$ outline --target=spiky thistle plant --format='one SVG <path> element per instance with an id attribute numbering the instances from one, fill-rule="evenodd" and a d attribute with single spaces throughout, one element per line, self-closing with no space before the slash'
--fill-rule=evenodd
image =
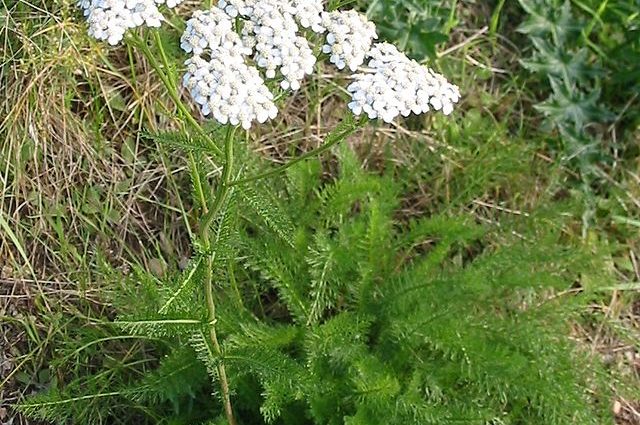
<path id="1" fill-rule="evenodd" d="M 551 88 L 551 94 L 549 98 L 535 107 L 547 117 L 549 127 L 558 131 L 562 137 L 569 157 L 576 158 L 584 168 L 589 161 L 589 156 L 596 152 L 598 142 L 589 131 L 589 126 L 598 122 L 606 122 L 612 115 L 599 105 L 600 95 L 600 88 L 595 78 L 601 71 L 591 63 L 587 49 L 574 41 L 580 36 L 583 24 L 573 14 L 570 2 L 551 0 L 520 0 L 520 4 L 527 13 L 527 19 L 519 26 L 519 31 L 529 36 L 533 44 L 534 50 L 532 57 L 522 61 L 524 67 L 547 78 Z"/>
<path id="2" fill-rule="evenodd" d="M 637 125 L 638 115 L 631 105 L 637 101 L 640 91 L 637 65 L 640 60 L 640 44 L 637 39 L 640 25 L 639 2 L 635 0 L 575 3 L 563 0 L 518 0 L 526 15 L 518 30 L 530 39 L 533 47 L 531 56 L 521 61 L 525 68 L 546 80 L 548 97 L 534 107 L 545 116 L 545 130 L 557 136 L 563 160 L 579 172 L 585 203 L 583 234 L 594 224 L 596 210 L 595 193 L 602 173 L 601 167 L 611 161 L 611 151 L 624 150 L 625 146 L 616 139 L 625 140 L 625 122 L 631 123 L 628 128 L 632 134 Z M 607 140 L 607 133 L 614 131 L 613 140 Z"/>

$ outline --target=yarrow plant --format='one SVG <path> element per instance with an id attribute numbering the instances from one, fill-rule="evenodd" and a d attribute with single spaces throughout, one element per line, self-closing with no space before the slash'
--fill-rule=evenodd
<path id="1" fill-rule="evenodd" d="M 108 67 L 135 84 L 137 52 L 175 105 L 159 104 L 161 111 L 137 108 L 145 117 L 124 126 L 127 133 L 148 120 L 153 127 L 159 112 L 169 111 L 161 120 L 176 119 L 175 129 L 144 137 L 181 151 L 190 166 L 168 165 L 168 176 L 180 172 L 171 192 L 157 194 L 183 223 L 174 233 L 188 235 L 192 243 L 188 261 L 171 257 L 174 249 L 161 239 L 153 254 L 163 267 L 109 267 L 110 256 L 91 255 L 91 275 L 101 274 L 109 285 L 100 295 L 110 317 L 93 317 L 93 303 L 78 306 L 92 317 L 80 315 L 55 334 L 65 333 L 49 369 L 53 380 L 41 376 L 38 364 L 34 385 L 48 388 L 21 405 L 22 412 L 48 423 L 213 425 L 260 424 L 359 425 L 476 423 L 481 424 L 600 424 L 613 422 L 594 414 L 615 398 L 600 388 L 612 387 L 610 377 L 575 356 L 563 336 L 592 301 L 598 287 L 581 284 L 609 280 L 610 246 L 567 242 L 576 214 L 572 199 L 501 222 L 501 227 L 477 225 L 473 216 L 451 213 L 530 174 L 513 162 L 530 157 L 524 138 L 503 153 L 501 139 L 469 149 L 469 135 L 482 139 L 511 135 L 507 125 L 497 126 L 481 114 L 443 128 L 457 157 L 444 161 L 428 152 L 409 170 L 392 158 L 367 170 L 347 143 L 333 151 L 331 161 L 304 160 L 328 150 L 370 120 L 388 121 L 435 111 L 450 115 L 460 97 L 459 89 L 442 76 L 404 55 L 404 50 L 377 38 L 386 33 L 355 11 L 325 11 L 320 0 L 222 0 L 180 22 L 158 2 L 94 0 L 83 4 L 93 36 L 112 44 L 125 41 L 131 66 Z M 343 81 L 346 88 L 337 91 L 349 102 L 342 122 L 324 138 L 320 147 L 276 167 L 267 167 L 235 133 L 277 117 L 282 98 L 301 88 L 320 96 Z M 408 214 L 405 202 L 426 179 L 438 185 L 453 160 L 459 165 L 447 174 L 446 197 Z M 320 60 L 345 73 L 330 81 L 305 82 Z M 134 27 L 162 25 L 162 14 L 184 33 Z M 211 123 L 204 128 L 183 99 L 185 94 Z M 183 203 L 184 171 L 190 172 L 193 198 Z M 129 98 L 145 99 L 144 87 L 133 85 Z M 445 3 L 438 0 L 405 0 L 404 5 Z M 162 149 L 151 161 L 179 157 Z M 300 134 L 278 121 L 278 134 Z M 163 47 L 166 40 L 178 45 L 187 53 Z M 363 1 L 331 1 L 335 4 L 367 4 Z M 578 285 L 569 297 L 555 297 Z M 148 169 L 134 160 L 131 169 Z M 292 104 L 303 105 L 301 92 Z"/>
<path id="2" fill-rule="evenodd" d="M 325 151 L 341 141 L 366 121 L 349 118 L 329 135 L 322 146 L 276 169 L 252 177 L 240 178 L 241 170 L 234 169 L 234 133 L 239 126 L 248 131 L 256 122 L 264 123 L 278 115 L 276 100 L 286 92 L 300 89 L 306 76 L 312 75 L 318 58 L 326 58 L 340 70 L 349 70 L 351 83 L 347 89 L 352 98 L 348 106 L 353 115 L 390 122 L 400 115 L 421 114 L 434 110 L 450 114 L 460 97 L 459 90 L 442 76 L 410 59 L 389 43 L 373 43 L 377 38 L 376 26 L 357 11 L 324 11 L 322 0 L 220 0 L 208 10 L 195 11 L 187 23 L 179 45 L 190 56 L 186 61 L 182 84 L 205 117 L 210 117 L 227 128 L 223 149 L 218 145 L 183 103 L 159 33 L 152 31 L 158 56 L 139 34 L 126 31 L 140 26 L 159 27 L 164 19 L 158 7 L 163 4 L 170 8 L 177 5 L 180 0 L 81 0 L 78 4 L 83 9 L 89 25 L 89 34 L 112 45 L 124 40 L 142 52 L 163 83 L 169 95 L 176 105 L 186 134 L 189 125 L 197 134 L 197 138 L 189 134 L 186 140 L 202 142 L 223 168 L 213 198 L 208 193 L 209 185 L 201 171 L 202 163 L 189 156 L 195 192 L 202 212 L 198 237 L 193 246 L 198 258 L 194 271 L 202 266 L 201 278 L 208 317 L 202 323 L 202 338 L 196 338 L 194 348 L 216 358 L 210 372 L 218 383 L 226 417 L 230 425 L 235 423 L 222 346 L 218 339 L 213 269 L 224 232 L 225 212 L 235 193 L 259 214 L 268 211 L 268 201 L 256 201 L 258 195 L 245 185 L 280 173 L 294 164 Z M 158 310 L 158 320 L 170 319 L 171 303 L 180 296 L 179 292 Z M 283 228 L 271 214 L 265 221 L 275 228 Z"/>

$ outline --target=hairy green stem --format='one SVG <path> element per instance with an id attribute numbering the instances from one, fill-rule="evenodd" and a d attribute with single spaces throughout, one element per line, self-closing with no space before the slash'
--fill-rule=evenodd
<path id="1" fill-rule="evenodd" d="M 207 257 L 206 263 L 204 288 L 208 314 L 209 337 L 214 348 L 219 356 L 223 357 L 222 349 L 217 336 L 216 325 L 216 308 L 213 291 L 213 270 L 215 259 L 215 252 L 211 247 L 210 232 L 211 224 L 220 211 L 231 189 L 230 183 L 233 166 L 233 139 L 235 128 L 228 127 L 225 143 L 223 172 L 213 205 L 209 210 L 193 153 L 189 156 L 198 194 L 201 199 L 204 214 L 201 221 L 200 232 L 201 242 L 204 246 Z M 184 127 L 185 121 L 204 139 L 215 154 L 219 155 L 223 153 L 191 114 L 189 110 L 182 101 L 176 85 L 170 73 L 171 68 L 158 32 L 154 30 L 153 34 L 162 62 L 162 66 L 157 60 L 147 45 L 145 41 L 134 33 L 129 40 L 131 44 L 140 49 L 163 84 L 178 110 Z M 229 425 L 236 425 L 230 398 L 230 392 L 228 380 L 224 363 L 220 362 L 217 367 L 219 377 L 224 408 Z"/>
<path id="2" fill-rule="evenodd" d="M 225 138 L 225 162 L 222 173 L 221 180 L 212 208 L 205 214 L 202 220 L 202 224 L 205 229 L 208 229 L 219 212 L 231 189 L 234 185 L 231 178 L 234 157 L 233 156 L 233 144 L 235 131 L 235 127 L 228 126 Z"/>
<path id="3" fill-rule="evenodd" d="M 225 161 L 223 171 L 212 208 L 202 217 L 200 230 L 202 242 L 207 256 L 207 263 L 205 273 L 205 294 L 208 312 L 209 326 L 209 337 L 216 352 L 222 359 L 223 353 L 217 337 L 216 324 L 216 308 L 213 291 L 213 269 L 215 261 L 216 252 L 214 248 L 211 244 L 210 233 L 210 228 L 212 223 L 222 208 L 231 190 L 230 182 L 234 163 L 233 149 L 235 128 L 229 125 L 225 139 Z M 217 369 L 220 382 L 225 413 L 228 421 L 230 425 L 236 425 L 230 398 L 230 393 L 228 380 L 224 363 L 222 361 L 218 363 Z"/>

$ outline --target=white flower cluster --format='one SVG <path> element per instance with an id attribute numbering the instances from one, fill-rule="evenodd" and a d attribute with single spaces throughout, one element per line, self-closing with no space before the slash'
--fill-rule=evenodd
<path id="1" fill-rule="evenodd" d="M 364 111 L 370 119 L 382 118 L 385 122 L 390 122 L 399 115 L 406 117 L 413 113 L 417 115 L 433 110 L 441 110 L 446 116 L 453 111 L 453 105 L 458 102 L 460 95 L 458 87 L 449 83 L 442 75 L 436 73 L 404 55 L 393 45 L 386 43 L 382 43 L 374 46 L 368 55 L 371 59 L 368 64 L 370 69 L 365 72 L 353 75 L 355 81 L 347 87 L 353 99 L 348 106 L 355 115 L 361 115 Z"/>
<path id="2" fill-rule="evenodd" d="M 126 30 L 144 25 L 151 27 L 159 27 L 164 19 L 158 8 L 158 4 L 164 4 L 165 0 L 79 0 L 78 6 L 83 9 L 89 25 L 89 34 L 100 40 L 105 40 L 112 45 L 118 44 L 122 39 Z M 166 0 L 166 6 L 174 7 L 183 0 Z"/>
<path id="3" fill-rule="evenodd" d="M 312 74 L 316 59 L 306 39 L 298 35 L 299 29 L 294 17 L 299 9 L 305 24 L 313 25 L 309 10 L 313 10 L 313 7 L 309 8 L 302 7 L 302 1 L 298 7 L 290 0 L 222 0 L 218 3 L 230 17 L 242 16 L 248 19 L 244 24 L 242 31 L 243 42 L 246 46 L 255 50 L 254 60 L 258 67 L 264 68 L 266 77 L 271 79 L 276 77 L 278 69 L 284 78 L 281 84 L 282 89 L 298 90 L 305 75 Z"/>
<path id="4" fill-rule="evenodd" d="M 200 105 L 203 115 L 212 115 L 220 124 L 242 125 L 244 129 L 249 129 L 254 121 L 262 123 L 277 116 L 278 112 L 277 108 L 273 102 L 273 95 L 266 87 L 257 69 L 246 65 L 241 57 L 235 56 L 226 56 L 224 49 L 212 50 L 212 60 L 206 60 L 197 55 L 186 61 L 187 71 L 183 79 L 183 85 L 187 88 L 194 99 Z"/>
<path id="5" fill-rule="evenodd" d="M 205 116 L 209 115 L 222 124 L 242 125 L 244 129 L 249 129 L 254 121 L 262 123 L 277 116 L 278 111 L 273 101 L 273 95 L 266 86 L 257 69 L 246 64 L 245 57 L 253 52 L 243 44 L 241 38 L 233 29 L 232 19 L 219 8 L 208 11 L 196 11 L 193 16 L 187 23 L 187 27 L 181 39 L 181 46 L 185 51 L 193 53 L 193 57 L 186 61 L 187 71 L 183 78 L 183 86 L 187 88 Z"/>
<path id="6" fill-rule="evenodd" d="M 282 89 L 298 90 L 304 77 L 313 72 L 316 58 L 306 38 L 301 36 L 301 28 L 327 34 L 322 49 L 339 69 L 349 68 L 354 73 L 369 58 L 368 67 L 352 76 L 353 81 L 347 88 L 352 98 L 349 107 L 356 116 L 366 113 L 369 118 L 390 122 L 399 115 L 421 114 L 431 110 L 439 110 L 448 115 L 460 98 L 459 90 L 442 76 L 410 59 L 388 43 L 372 44 L 377 39 L 376 28 L 365 16 L 353 10 L 325 12 L 322 0 L 218 0 L 218 7 L 193 13 L 181 38 L 181 48 L 193 56 L 185 63 L 187 70 L 182 81 L 205 116 L 212 115 L 217 121 L 249 128 L 254 120 L 262 123 L 277 116 L 274 96 L 268 89 L 257 68 L 262 68 L 266 78 L 273 79 L 280 76 Z M 89 24 L 89 34 L 114 45 L 122 40 L 126 30 L 140 26 L 159 27 L 164 19 L 158 8 L 162 4 L 172 8 L 184 0 L 77 0 Z M 234 25 L 238 17 L 242 22 L 240 35 Z M 248 65 L 246 61 L 250 56 L 254 65 Z"/>
<path id="7" fill-rule="evenodd" d="M 358 67 L 364 63 L 367 52 L 370 50 L 373 40 L 377 38 L 375 25 L 367 20 L 365 16 L 353 10 L 341 11 L 326 12 L 322 14 L 322 25 L 328 32 L 326 39 L 326 43 L 323 47 L 323 52 L 331 55 L 330 62 L 336 65 L 340 69 L 344 69 L 347 65 L 351 71 L 356 71 Z"/>
<path id="8" fill-rule="evenodd" d="M 221 49 L 227 52 L 232 56 L 237 56 L 250 55 L 253 51 L 244 45 L 239 35 L 234 31 L 232 22 L 226 14 L 222 10 L 215 8 L 208 11 L 196 11 L 191 19 L 187 21 L 187 26 L 181 38 L 181 46 L 184 51 L 197 55 L 201 55 L 207 48 L 212 50 Z"/>

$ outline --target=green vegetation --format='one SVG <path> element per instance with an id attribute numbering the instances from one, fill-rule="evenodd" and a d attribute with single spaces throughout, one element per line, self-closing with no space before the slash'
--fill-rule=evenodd
<path id="1" fill-rule="evenodd" d="M 0 115 L 0 289 L 0 422 L 12 417 L 17 424 L 40 420 L 64 424 L 226 424 L 225 406 L 230 404 L 238 424 L 446 424 L 632 424 L 638 422 L 640 235 L 640 4 L 634 0 L 538 0 L 467 2 L 430 0 L 335 2 L 359 7 L 379 24 L 381 36 L 429 63 L 462 88 L 463 102 L 451 117 L 408 118 L 390 126 L 346 120 L 344 78 L 328 67 L 309 79 L 298 95 L 280 100 L 283 113 L 272 123 L 250 132 L 229 133 L 211 124 L 185 138 L 182 113 L 167 94 L 159 75 L 178 81 L 183 56 L 177 45 L 183 21 L 175 14 L 160 33 L 141 31 L 153 56 L 162 42 L 170 65 L 155 64 L 135 45 L 110 48 L 89 39 L 76 7 L 48 0 L 4 2 L 0 12 L 2 57 L 0 83 L 5 92 Z M 325 143 L 341 140 L 335 148 L 266 179 L 234 185 L 233 180 L 267 172 Z M 195 4 L 184 4 L 177 13 L 184 17 Z"/>
<path id="2" fill-rule="evenodd" d="M 590 253 L 558 244 L 562 224 L 554 212 L 503 225 L 520 236 L 507 238 L 499 247 L 490 247 L 487 231 L 465 219 L 439 214 L 403 222 L 396 219 L 403 187 L 389 174 L 382 176 L 363 171 L 349 148 L 341 148 L 335 180 L 321 182 L 322 165 L 315 161 L 293 168 L 275 192 L 263 184 L 247 193 L 233 192 L 212 231 L 216 234 L 214 275 L 217 286 L 217 330 L 222 342 L 221 356 L 209 341 L 203 286 L 207 276 L 207 253 L 196 253 L 185 270 L 161 282 L 140 270 L 114 304 L 121 315 L 114 325 L 103 329 L 103 341 L 84 337 L 92 345 L 137 334 L 161 356 L 151 364 L 143 358 L 128 370 L 93 373 L 69 383 L 65 388 L 28 400 L 21 408 L 32 415 L 59 421 L 66 418 L 82 423 L 101 423 L 101 417 L 120 418 L 136 413 L 154 423 L 188 424 L 220 416 L 221 405 L 204 403 L 212 389 L 206 371 L 218 383 L 221 361 L 226 367 L 239 423 L 293 423 L 406 424 L 471 422 L 476 423 L 603 423 L 586 388 L 602 395 L 602 385 L 583 381 L 585 366 L 564 337 L 569 320 L 590 297 L 535 295 L 540 290 L 561 290 L 571 286 L 572 270 L 591 272 L 600 264 Z M 238 209 L 244 195 L 257 198 L 251 204 L 272 206 L 250 214 Z M 67 369 L 88 347 L 82 346 L 57 367 Z M 280 208 L 267 199 L 281 199 Z"/>

